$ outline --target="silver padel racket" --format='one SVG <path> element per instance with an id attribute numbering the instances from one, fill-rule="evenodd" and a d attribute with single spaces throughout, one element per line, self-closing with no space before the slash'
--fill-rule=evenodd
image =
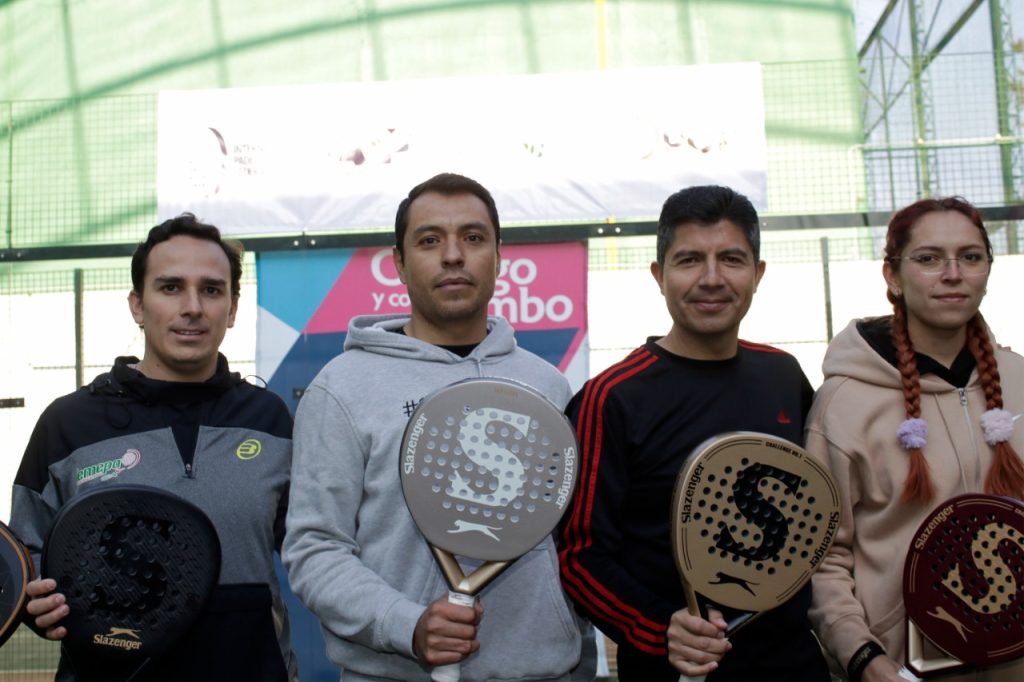
<path id="1" fill-rule="evenodd" d="M 916 531 L 905 561 L 903 590 L 907 629 L 907 666 L 916 675 L 927 677 L 965 667 L 983 667 L 1003 663 L 1024 657 L 1024 502 L 1017 499 L 979 494 L 967 494 L 948 499 L 933 510 Z"/>
<path id="2" fill-rule="evenodd" d="M 449 586 L 449 602 L 472 606 L 476 596 L 512 562 L 540 543 L 556 526 L 567 508 L 576 484 L 578 447 L 573 429 L 560 410 L 532 388 L 510 380 L 485 378 L 464 380 L 441 389 L 424 398 L 410 418 L 402 440 L 400 474 L 404 496 L 413 519 L 425 537 Z M 436 667 L 431 674 L 435 682 L 459 680 L 459 663 Z M 484 561 L 466 576 L 455 556 Z"/>
<path id="3" fill-rule="evenodd" d="M 784 439 L 754 432 L 731 432 L 710 439 L 697 447 L 678 477 L 673 498 L 671 527 L 673 552 L 691 614 L 707 619 L 708 605 L 726 606 L 742 613 L 728 622 L 727 636 L 765 612 L 785 603 L 805 585 L 830 548 L 839 523 L 839 492 L 829 472 L 801 448 Z"/>

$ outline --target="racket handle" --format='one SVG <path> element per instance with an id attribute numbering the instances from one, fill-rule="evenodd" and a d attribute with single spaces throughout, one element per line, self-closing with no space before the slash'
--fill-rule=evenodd
<path id="1" fill-rule="evenodd" d="M 898 671 L 898 675 L 902 678 L 911 682 L 922 682 L 921 678 L 918 677 L 913 673 L 905 666 L 901 666 Z"/>
<path id="2" fill-rule="evenodd" d="M 679 678 L 679 682 L 704 682 L 706 676 L 699 676 L 691 677 L 684 674 L 680 674 Z"/>
<path id="3" fill-rule="evenodd" d="M 436 667 L 431 672 L 431 680 L 434 682 L 459 682 L 461 673 L 460 672 L 461 665 L 459 662 Z M 475 606 L 475 598 L 474 596 L 461 593 L 450 590 L 448 594 L 448 603 L 471 607 Z"/>

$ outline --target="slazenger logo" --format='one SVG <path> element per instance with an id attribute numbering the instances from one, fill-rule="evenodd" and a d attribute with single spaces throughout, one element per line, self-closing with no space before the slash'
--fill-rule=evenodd
<path id="1" fill-rule="evenodd" d="M 128 449 L 121 457 L 96 464 L 77 470 L 75 476 L 77 486 L 93 479 L 109 480 L 117 477 L 124 471 L 135 467 L 141 459 L 141 453 L 135 449 Z"/>
<path id="2" fill-rule="evenodd" d="M 142 644 L 140 635 L 138 630 L 126 628 L 111 627 L 107 634 L 95 634 L 93 637 L 93 643 L 98 645 L 129 650 L 129 651 L 141 649 Z"/>
<path id="3" fill-rule="evenodd" d="M 500 538 L 492 531 L 497 531 L 503 529 L 500 527 L 494 527 L 467 521 L 457 518 L 454 522 L 455 527 L 446 531 L 450 534 L 464 533 L 473 531 L 482 533 L 487 536 L 495 540 L 500 542 Z"/>
<path id="4" fill-rule="evenodd" d="M 236 450 L 236 456 L 242 460 L 249 460 L 255 458 L 260 454 L 262 447 L 261 442 L 257 439 L 247 439 L 240 444 Z"/>

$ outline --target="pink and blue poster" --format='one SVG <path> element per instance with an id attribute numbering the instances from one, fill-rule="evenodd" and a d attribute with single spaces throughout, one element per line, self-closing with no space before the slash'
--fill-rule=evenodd
<path id="1" fill-rule="evenodd" d="M 257 259 L 258 297 L 257 373 L 268 378 L 269 387 L 283 397 L 294 410 L 304 389 L 326 362 L 342 351 L 349 322 L 356 315 L 409 313 L 408 295 L 395 270 L 390 246 L 312 251 L 259 253 Z M 506 245 L 501 248 L 501 268 L 488 314 L 503 316 L 515 327 L 518 344 L 549 361 L 564 373 L 576 388 L 587 378 L 588 362 L 586 287 L 587 252 L 583 242 L 534 245 Z"/>

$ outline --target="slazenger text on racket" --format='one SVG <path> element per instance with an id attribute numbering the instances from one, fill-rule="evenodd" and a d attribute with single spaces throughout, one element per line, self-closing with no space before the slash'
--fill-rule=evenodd
<path id="1" fill-rule="evenodd" d="M 575 454 L 575 448 L 570 446 L 564 449 L 563 454 L 564 467 L 563 480 L 558 490 L 558 496 L 556 500 L 556 504 L 559 509 L 563 509 L 573 489 Z"/>
<path id="2" fill-rule="evenodd" d="M 954 513 L 954 509 L 953 505 L 949 505 L 936 514 L 927 527 L 918 537 L 914 545 L 916 550 L 923 550 L 930 536 L 935 529 L 942 524 Z"/>
<path id="3" fill-rule="evenodd" d="M 427 416 L 423 412 L 416 421 L 411 431 L 406 448 L 404 462 L 404 473 L 410 474 L 414 471 L 416 454 L 416 450 L 418 439 L 422 434 L 424 430 L 424 425 L 427 420 Z"/>
<path id="4" fill-rule="evenodd" d="M 813 556 L 811 562 L 811 566 L 815 567 L 825 555 L 831 545 L 834 534 L 839 522 L 839 512 L 834 512 L 830 513 L 826 532 L 819 547 L 814 550 Z"/>
<path id="5" fill-rule="evenodd" d="M 696 487 L 701 480 L 704 468 L 703 464 L 698 464 L 695 468 L 686 487 L 685 498 L 681 520 L 684 523 L 689 523 L 692 509 L 692 502 Z"/>

